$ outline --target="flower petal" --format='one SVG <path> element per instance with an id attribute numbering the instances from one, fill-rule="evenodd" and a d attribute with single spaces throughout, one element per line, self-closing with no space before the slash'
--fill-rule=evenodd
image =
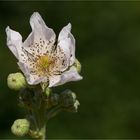
<path id="1" fill-rule="evenodd" d="M 60 75 L 54 75 L 50 77 L 49 78 L 49 87 L 53 87 L 59 82 L 61 78 L 60 79 Z"/>
<path id="2" fill-rule="evenodd" d="M 42 39 L 45 39 L 49 41 L 50 43 L 54 43 L 55 42 L 55 38 L 56 36 L 53 30 L 52 29 L 47 27 L 44 21 L 38 12 L 34 12 L 31 17 L 30 19 L 30 23 L 32 30 L 35 34 L 34 38 L 35 37 L 36 38 L 37 36 L 37 39 L 40 34 L 40 37 L 45 37 Z"/>
<path id="3" fill-rule="evenodd" d="M 70 23 L 62 29 L 59 35 L 58 40 L 58 45 L 59 45 L 62 50 L 63 48 L 63 50 L 67 56 L 70 60 L 69 64 L 70 63 L 71 66 L 75 61 L 75 41 L 74 37 L 71 33 L 71 25 Z"/>
<path id="4" fill-rule="evenodd" d="M 30 24 L 32 28 L 32 32 L 30 34 L 24 42 L 24 49 L 26 49 L 30 54 L 37 55 L 42 55 L 46 53 L 46 52 L 50 53 L 52 51 L 55 41 L 56 36 L 54 32 L 51 28 L 48 28 L 42 18 L 38 12 L 34 12 L 30 19 Z"/>
<path id="5" fill-rule="evenodd" d="M 41 81 L 46 82 L 44 79 L 44 77 L 39 77 L 38 75 L 32 74 L 31 73 L 29 67 L 28 69 L 28 65 L 27 67 L 26 64 L 19 62 L 18 61 L 18 66 L 19 66 L 21 70 L 24 74 L 28 83 L 28 84 L 33 85 L 35 85 L 40 83 L 43 82 Z"/>
<path id="6" fill-rule="evenodd" d="M 12 52 L 16 57 L 18 60 L 19 58 L 19 51 L 21 50 L 22 44 L 22 36 L 17 32 L 11 29 L 10 29 L 9 25 L 6 29 L 7 39 L 7 45 Z"/>
<path id="7" fill-rule="evenodd" d="M 51 79 L 53 79 L 54 82 L 55 80 L 54 84 L 51 85 L 51 87 L 53 87 L 64 84 L 71 81 L 75 81 L 82 80 L 82 77 L 78 74 L 77 70 L 73 65 L 69 70 L 64 72 L 64 73 L 61 74 L 63 75 L 55 76 Z"/>
<path id="8" fill-rule="evenodd" d="M 56 52 L 56 57 L 58 58 L 56 62 L 57 62 L 56 65 L 57 66 L 59 67 L 60 71 L 62 71 L 62 72 L 66 70 L 70 65 L 70 52 L 69 47 L 68 47 L 70 43 L 70 39 L 68 38 L 64 39 L 66 40 L 61 40 L 57 46 L 56 50 L 57 54 Z"/>

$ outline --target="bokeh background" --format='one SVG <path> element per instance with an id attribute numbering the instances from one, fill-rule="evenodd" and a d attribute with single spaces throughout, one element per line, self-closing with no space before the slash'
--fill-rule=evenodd
<path id="1" fill-rule="evenodd" d="M 73 114 L 65 112 L 62 113 L 50 121 L 47 126 L 47 138 L 119 138 L 140 138 L 140 60 L 140 2 L 79 2 L 81 1 L 74 2 L 58 1 L 49 2 L 43 1 L 41 2 L 37 1 L 23 2 L 17 1 L 1 2 L 0 3 L 0 139 L 11 138 L 16 138 L 10 133 L 10 128 L 14 120 L 18 118 L 23 118 L 25 114 L 23 110 L 17 104 L 17 93 L 8 89 L 6 82 L 7 76 L 10 73 L 19 71 L 16 63 L 17 61 L 8 49 L 6 45 L 6 38 L 5 29 L 8 24 L 13 29 L 20 32 L 24 41 L 31 31 L 29 23 L 29 18 L 34 11 L 38 11 L 42 16 L 48 26 L 54 29 L 57 35 L 63 26 L 67 25 L 68 21 L 72 23 L 72 32 L 76 39 L 76 55 L 82 65 L 82 74 L 84 78 L 83 80 L 78 82 L 68 83 L 64 86 L 60 86 L 55 90 L 62 91 L 66 88 L 69 88 L 76 92 L 81 105 L 78 113 Z"/>

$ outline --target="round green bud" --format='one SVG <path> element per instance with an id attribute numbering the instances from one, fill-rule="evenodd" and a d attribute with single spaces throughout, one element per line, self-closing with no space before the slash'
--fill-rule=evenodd
<path id="1" fill-rule="evenodd" d="M 13 73 L 8 75 L 7 82 L 9 88 L 15 90 L 19 90 L 23 88 L 27 85 L 27 83 L 25 79 L 25 78 L 22 73 L 18 72 L 17 73 Z"/>
<path id="2" fill-rule="evenodd" d="M 15 120 L 11 128 L 12 133 L 17 136 L 21 137 L 27 134 L 29 130 L 30 126 L 30 122 L 26 119 L 18 119 L 16 120 Z"/>
<path id="3" fill-rule="evenodd" d="M 80 62 L 79 62 L 77 58 L 75 61 L 75 64 L 74 64 L 79 74 L 81 71 L 81 67 L 82 67 Z"/>

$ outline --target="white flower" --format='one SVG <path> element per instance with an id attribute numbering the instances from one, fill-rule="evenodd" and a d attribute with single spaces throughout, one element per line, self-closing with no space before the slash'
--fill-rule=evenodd
<path id="1" fill-rule="evenodd" d="M 56 40 L 56 36 L 54 32 L 51 28 L 48 28 L 42 18 L 39 14 L 38 12 L 34 12 L 30 19 L 30 23 L 32 30 L 32 31 L 24 42 L 22 42 L 22 36 L 17 32 L 13 30 L 8 27 L 6 28 L 7 40 L 7 44 L 9 48 L 18 60 L 18 64 L 20 68 L 24 74 L 26 78 L 28 83 L 31 85 L 35 85 L 43 82 L 48 82 L 50 87 L 58 86 L 70 81 L 74 81 L 81 80 L 82 78 L 78 73 L 76 68 L 74 64 L 76 60 L 75 55 L 75 40 L 72 34 L 71 33 L 71 25 L 70 23 L 62 29 L 58 36 L 57 45 L 55 44 Z"/>

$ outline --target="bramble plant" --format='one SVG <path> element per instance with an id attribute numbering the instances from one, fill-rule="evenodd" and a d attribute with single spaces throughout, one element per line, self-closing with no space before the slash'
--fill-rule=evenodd
<path id="1" fill-rule="evenodd" d="M 56 36 L 54 32 L 51 28 L 48 28 L 42 18 L 38 12 L 34 12 L 30 19 L 30 23 L 32 31 L 24 42 L 22 42 L 22 36 L 17 32 L 13 30 L 8 27 L 6 28 L 7 40 L 7 45 L 12 52 L 18 60 L 18 65 L 22 73 L 20 72 L 9 74 L 7 81 L 8 87 L 14 90 L 19 91 L 18 98 L 20 106 L 26 108 L 28 113 L 25 118 L 15 120 L 11 128 L 12 133 L 18 136 L 22 136 L 29 135 L 33 138 L 45 140 L 46 134 L 46 124 L 51 118 L 55 116 L 62 111 L 77 112 L 78 106 L 80 105 L 75 93 L 68 89 L 61 93 L 53 93 L 52 88 L 66 83 L 72 81 L 77 81 L 83 79 L 79 74 L 81 70 L 81 66 L 80 62 L 76 59 L 75 54 L 75 41 L 74 37 L 71 32 L 71 25 L 70 23 L 61 30 L 59 34 L 57 41 Z"/>

